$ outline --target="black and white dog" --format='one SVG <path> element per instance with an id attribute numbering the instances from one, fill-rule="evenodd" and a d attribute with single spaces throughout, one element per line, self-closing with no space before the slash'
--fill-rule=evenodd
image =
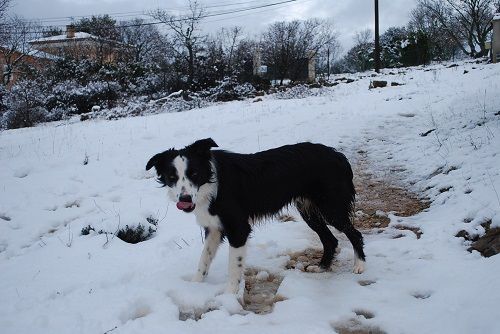
<path id="1" fill-rule="evenodd" d="M 197 141 L 181 150 L 171 149 L 155 155 L 147 163 L 146 169 L 156 168 L 159 182 L 168 188 L 169 197 L 177 203 L 177 208 L 186 212 L 194 212 L 198 224 L 205 228 L 206 239 L 197 272 L 192 280 L 198 282 L 202 281 L 207 274 L 211 263 L 222 240 L 225 236 L 229 243 L 229 278 L 225 293 L 237 293 L 243 272 L 246 250 L 246 244 L 254 221 L 276 215 L 285 207 L 291 204 L 295 204 L 303 219 L 319 236 L 324 248 L 320 267 L 327 270 L 330 266 L 339 242 L 326 225 L 331 225 L 345 234 L 353 245 L 355 258 L 353 273 L 363 273 L 364 267 L 363 236 L 353 226 L 351 222 L 354 204 L 355 192 L 352 180 L 353 174 L 349 163 L 345 156 L 334 149 L 320 144 L 304 143 L 289 145 L 253 154 L 239 154 L 210 148 L 218 146 L 211 138 Z"/>

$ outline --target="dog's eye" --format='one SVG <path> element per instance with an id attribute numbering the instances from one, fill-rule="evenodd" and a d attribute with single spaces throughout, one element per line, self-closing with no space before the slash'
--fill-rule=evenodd
<path id="1" fill-rule="evenodd" d="M 189 171 L 185 174 L 190 178 L 194 178 L 198 176 L 198 173 L 193 171 Z"/>
<path id="2" fill-rule="evenodd" d="M 176 176 L 175 175 L 172 175 L 168 176 L 168 179 L 171 181 L 175 181 L 176 180 Z"/>

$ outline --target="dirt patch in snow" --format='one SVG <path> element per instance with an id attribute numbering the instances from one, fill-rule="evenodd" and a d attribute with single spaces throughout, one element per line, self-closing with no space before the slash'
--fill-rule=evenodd
<path id="1" fill-rule="evenodd" d="M 290 258 L 286 266 L 286 269 L 296 269 L 300 270 L 304 272 L 316 272 L 320 271 L 319 264 L 322 257 L 323 251 L 322 249 L 315 249 L 309 248 L 302 251 L 291 253 L 289 254 Z"/>
<path id="2" fill-rule="evenodd" d="M 347 321 L 335 323 L 332 324 L 333 329 L 339 334 L 386 334 L 386 332 L 375 326 L 371 325 L 365 324 L 360 320 L 356 318 L 352 318 Z M 358 316 L 359 318 L 363 318 L 363 316 Z"/>
<path id="3" fill-rule="evenodd" d="M 409 191 L 398 185 L 396 177 L 378 177 L 370 171 L 367 153 L 363 151 L 358 151 L 358 158 L 357 162 L 353 167 L 355 188 L 357 193 L 356 198 L 356 210 L 354 220 L 354 224 L 357 228 L 364 229 L 382 228 L 387 227 L 390 222 L 388 215 L 390 213 L 404 217 L 412 216 L 428 208 L 430 202 Z M 398 225 L 397 229 L 405 229 L 412 230 L 420 238 L 421 232 L 414 228 Z M 395 174 L 402 172 L 403 170 L 399 168 L 393 168 L 390 173 Z"/>
<path id="4" fill-rule="evenodd" d="M 254 268 L 247 268 L 245 272 L 245 288 L 243 298 L 243 307 L 245 310 L 253 312 L 257 314 L 266 314 L 272 312 L 273 307 L 276 302 L 283 301 L 285 298 L 276 293 L 283 279 L 283 276 L 276 275 L 267 271 Z"/>

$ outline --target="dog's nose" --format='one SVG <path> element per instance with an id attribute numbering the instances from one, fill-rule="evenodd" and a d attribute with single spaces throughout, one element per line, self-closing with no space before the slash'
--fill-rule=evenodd
<path id="1" fill-rule="evenodd" d="M 188 195 L 180 195 L 179 200 L 179 202 L 185 202 L 192 203 L 192 196 Z"/>

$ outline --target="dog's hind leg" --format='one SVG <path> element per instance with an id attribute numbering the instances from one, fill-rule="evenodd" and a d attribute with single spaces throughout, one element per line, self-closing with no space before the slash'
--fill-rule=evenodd
<path id="1" fill-rule="evenodd" d="M 354 264 L 353 273 L 360 274 L 364 272 L 365 255 L 363 248 L 363 237 L 361 233 L 352 226 L 350 223 L 342 232 L 344 232 L 351 243 L 353 247 L 354 251 Z"/>
<path id="2" fill-rule="evenodd" d="M 335 254 L 337 251 L 338 241 L 331 232 L 323 219 L 319 210 L 314 204 L 307 199 L 298 199 L 296 202 L 296 207 L 304 220 L 312 230 L 317 233 L 323 245 L 323 254 L 320 263 L 320 267 L 324 269 L 329 269 Z"/>
<path id="3" fill-rule="evenodd" d="M 222 234 L 220 230 L 215 228 L 205 228 L 205 239 L 204 246 L 201 257 L 199 262 L 198 269 L 196 273 L 192 279 L 193 282 L 202 282 L 208 273 L 209 268 L 220 244 L 222 239 Z"/>
<path id="4" fill-rule="evenodd" d="M 344 233 L 353 246 L 354 254 L 354 264 L 353 273 L 360 274 L 364 271 L 365 255 L 363 249 L 363 235 L 357 230 L 356 230 L 352 224 L 349 210 L 339 207 L 334 207 L 327 205 L 319 205 L 318 207 L 327 223 L 333 226 L 338 230 Z"/>

